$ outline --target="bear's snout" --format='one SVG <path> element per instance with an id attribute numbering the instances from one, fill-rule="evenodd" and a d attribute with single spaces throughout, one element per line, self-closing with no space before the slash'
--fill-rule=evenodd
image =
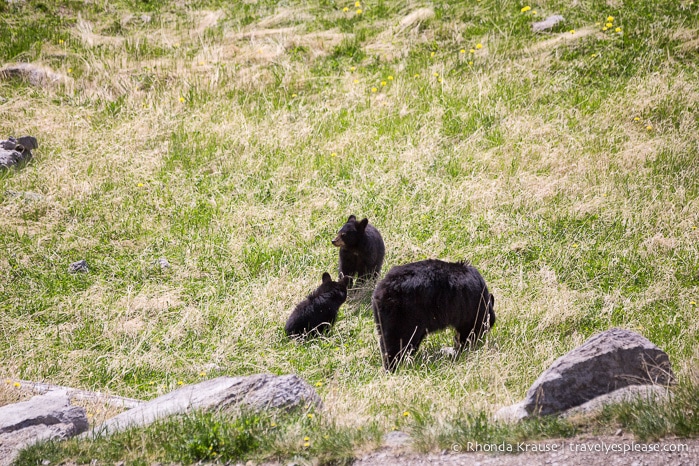
<path id="1" fill-rule="evenodd" d="M 333 245 L 337 247 L 341 247 L 345 245 L 340 236 L 339 235 L 331 241 Z"/>

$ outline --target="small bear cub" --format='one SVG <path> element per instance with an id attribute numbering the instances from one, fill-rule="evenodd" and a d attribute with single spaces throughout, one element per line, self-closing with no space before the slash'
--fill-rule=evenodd
<path id="1" fill-rule="evenodd" d="M 336 320 L 339 308 L 347 299 L 347 289 L 350 278 L 341 276 L 337 282 L 333 281 L 329 273 L 325 272 L 322 277 L 322 284 L 304 300 L 298 304 L 286 322 L 285 329 L 287 336 L 304 336 L 311 333 L 317 335 L 330 329 Z"/>
<path id="2" fill-rule="evenodd" d="M 386 370 L 393 371 L 404 355 L 414 352 L 428 333 L 451 327 L 456 330 L 455 343 L 457 351 L 476 342 L 495 324 L 494 297 L 489 291 L 483 278 L 477 269 L 465 262 L 452 263 L 438 260 L 426 260 L 393 267 L 377 285 L 373 293 L 372 302 L 375 323 L 379 334 L 383 365 Z"/>
<path id="3" fill-rule="evenodd" d="M 379 231 L 373 226 L 369 224 L 367 218 L 357 222 L 355 215 L 350 215 L 347 221 L 339 231 L 332 244 L 339 248 L 339 272 L 345 276 L 353 277 L 355 274 L 361 279 L 377 277 L 381 270 L 385 254 L 385 246 Z"/>

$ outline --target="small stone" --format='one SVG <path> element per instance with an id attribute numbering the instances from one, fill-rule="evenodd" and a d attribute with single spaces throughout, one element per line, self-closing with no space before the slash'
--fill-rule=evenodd
<path id="1" fill-rule="evenodd" d="M 156 260 L 156 264 L 160 266 L 161 269 L 166 269 L 171 267 L 170 263 L 168 261 L 165 257 L 162 257 Z"/>
<path id="2" fill-rule="evenodd" d="M 69 272 L 72 273 L 84 273 L 88 272 L 88 266 L 86 260 L 80 260 L 69 265 Z"/>
<path id="3" fill-rule="evenodd" d="M 622 429 L 618 429 L 615 433 L 614 435 L 617 436 L 621 436 L 623 434 L 623 430 Z"/>

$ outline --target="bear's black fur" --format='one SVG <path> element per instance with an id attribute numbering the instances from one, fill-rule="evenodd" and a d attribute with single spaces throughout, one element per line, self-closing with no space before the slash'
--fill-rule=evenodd
<path id="1" fill-rule="evenodd" d="M 357 222 L 355 215 L 350 215 L 347 221 L 339 231 L 336 238 L 332 240 L 332 244 L 339 248 L 339 272 L 346 276 L 352 277 L 356 274 L 361 279 L 377 277 L 381 270 L 385 253 L 385 246 L 379 231 L 373 226 L 369 224 L 367 218 Z"/>
<path id="2" fill-rule="evenodd" d="M 286 322 L 285 331 L 288 336 L 303 336 L 309 333 L 319 334 L 326 331 L 334 324 L 340 307 L 345 301 L 347 297 L 347 288 L 350 278 L 341 276 L 336 283 L 327 272 L 322 275 L 322 284 L 304 300 L 298 304 Z"/>
<path id="3" fill-rule="evenodd" d="M 394 371 L 403 354 L 409 354 L 416 350 L 427 333 L 451 327 L 456 329 L 455 342 L 457 350 L 478 340 L 495 323 L 494 296 L 490 294 L 483 278 L 477 269 L 464 262 L 453 263 L 437 260 L 426 260 L 394 267 L 388 273 L 376 286 L 372 298 L 374 318 L 379 334 L 383 365 L 386 370 Z"/>

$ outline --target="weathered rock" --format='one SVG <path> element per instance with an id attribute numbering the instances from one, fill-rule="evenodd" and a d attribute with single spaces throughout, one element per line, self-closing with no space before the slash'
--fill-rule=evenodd
<path id="1" fill-rule="evenodd" d="M 32 156 L 31 150 L 37 148 L 38 144 L 36 138 L 29 136 L 25 136 L 18 139 L 11 137 L 6 140 L 0 141 L 0 168 L 6 168 L 28 162 Z"/>
<path id="2" fill-rule="evenodd" d="M 161 257 L 155 261 L 155 264 L 159 265 L 161 269 L 167 269 L 171 267 L 171 266 L 168 260 L 164 257 Z"/>
<path id="3" fill-rule="evenodd" d="M 670 397 L 670 393 L 667 387 L 658 385 L 631 385 L 597 397 L 587 402 L 572 408 L 564 412 L 564 417 L 568 417 L 579 414 L 590 414 L 602 410 L 603 407 L 610 404 L 615 404 L 625 402 L 632 402 L 641 400 L 658 402 L 667 401 Z"/>
<path id="4" fill-rule="evenodd" d="M 0 466 L 10 465 L 21 449 L 39 441 L 53 439 L 64 439 L 85 432 L 88 428 L 88 422 L 85 409 L 77 406 L 71 406 L 68 396 L 62 392 L 52 392 L 45 395 L 36 396 L 27 401 L 8 405 L 0 407 Z"/>
<path id="5" fill-rule="evenodd" d="M 630 385 L 646 385 L 651 384 L 668 385 L 674 381 L 668 355 L 642 336 L 631 331 L 615 328 L 593 336 L 582 345 L 556 360 L 531 386 L 522 402 L 501 409 L 495 416 L 499 419 L 517 420 L 530 415 L 545 415 L 559 413 L 580 405 L 600 396 Z"/>
<path id="6" fill-rule="evenodd" d="M 0 69 L 0 79 L 17 78 L 24 80 L 35 86 L 46 86 L 59 83 L 64 84 L 72 80 L 61 74 L 57 73 L 45 66 L 29 63 L 18 63 L 16 64 L 10 64 Z"/>
<path id="7" fill-rule="evenodd" d="M 106 435 L 132 427 L 148 425 L 159 419 L 196 410 L 207 411 L 228 411 L 242 405 L 257 410 L 272 408 L 290 408 L 304 404 L 320 405 L 321 401 L 314 389 L 296 375 L 275 376 L 265 373 L 246 377 L 220 377 L 196 384 L 186 386 L 129 410 L 114 417 L 94 429 L 94 435 Z"/>
<path id="8" fill-rule="evenodd" d="M 532 30 L 535 32 L 542 32 L 547 31 L 553 29 L 556 25 L 565 20 L 563 16 L 559 15 L 552 15 L 541 21 L 532 24 Z"/>
<path id="9" fill-rule="evenodd" d="M 146 402 L 136 399 L 113 395 L 104 394 L 100 392 L 95 392 L 41 382 L 35 382 L 24 380 L 18 380 L 19 389 L 24 392 L 30 392 L 34 394 L 46 394 L 58 392 L 64 392 L 71 402 L 80 401 L 85 401 L 101 403 L 118 408 L 129 409 Z"/>
<path id="10" fill-rule="evenodd" d="M 69 265 L 69 272 L 72 273 L 84 273 L 89 271 L 88 266 L 86 260 L 80 260 Z"/>

